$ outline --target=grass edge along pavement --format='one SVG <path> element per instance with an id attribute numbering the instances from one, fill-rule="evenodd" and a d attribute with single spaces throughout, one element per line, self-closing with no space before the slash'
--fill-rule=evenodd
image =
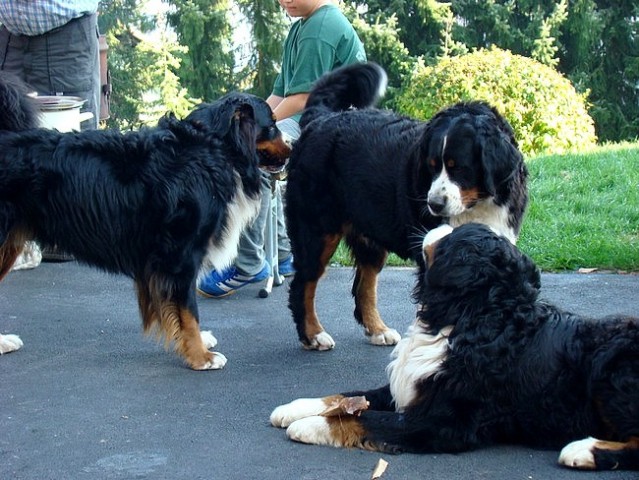
<path id="1" fill-rule="evenodd" d="M 601 145 L 587 151 L 535 156 L 525 160 L 529 170 L 529 204 L 518 243 L 518 247 L 533 259 L 542 271 L 552 272 L 571 271 L 594 269 L 602 271 L 627 272 L 639 272 L 639 142 L 625 143 Z M 333 265 L 352 266 L 352 261 L 346 247 L 341 243 L 332 260 Z M 404 261 L 392 253 L 386 264 L 390 266 L 411 266 L 411 262 Z"/>

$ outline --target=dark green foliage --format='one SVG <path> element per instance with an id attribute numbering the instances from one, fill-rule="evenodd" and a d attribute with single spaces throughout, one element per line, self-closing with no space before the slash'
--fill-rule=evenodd
<path id="1" fill-rule="evenodd" d="M 232 33 L 229 18 L 230 0 L 171 0 L 171 4 L 175 6 L 175 11 L 167 16 L 169 23 L 175 29 L 180 43 L 188 47 L 188 51 L 184 56 L 182 64 L 179 70 L 179 75 L 182 81 L 187 87 L 191 95 L 206 101 L 213 101 L 229 91 L 236 89 L 233 72 L 235 64 L 235 59 L 233 54 L 231 37 Z"/>
<path id="2" fill-rule="evenodd" d="M 523 153 L 528 155 L 541 153 L 560 152 L 592 146 L 596 141 L 592 120 L 586 110 L 584 96 L 576 92 L 570 82 L 553 69 L 531 59 L 495 48 L 457 57 L 442 58 L 436 66 L 418 69 L 407 83 L 405 89 L 397 100 L 397 105 L 401 112 L 416 118 L 428 119 L 440 109 L 460 101 L 483 100 L 496 107 L 508 120 L 512 126 Z"/>
<path id="3" fill-rule="evenodd" d="M 245 16 L 248 24 L 252 26 L 252 42 L 250 46 L 250 56 L 246 64 L 239 73 L 240 85 L 249 87 L 250 92 L 263 98 L 267 97 L 271 92 L 277 73 L 276 67 L 281 60 L 284 38 L 288 26 L 284 19 L 283 10 L 278 3 L 271 0 L 238 0 L 239 8 Z"/>
<path id="4" fill-rule="evenodd" d="M 137 2 L 130 0 L 102 0 L 100 4 L 99 27 L 101 32 L 106 33 L 108 48 L 108 62 L 112 88 L 110 107 L 110 117 L 106 122 L 106 126 L 123 129 L 136 128 L 145 123 L 155 123 L 158 117 L 171 110 L 180 116 L 192 108 L 193 102 L 182 88 L 175 72 L 179 65 L 180 47 L 167 43 L 157 45 L 146 38 L 147 34 L 157 26 L 155 17 L 145 16 L 140 10 Z"/>

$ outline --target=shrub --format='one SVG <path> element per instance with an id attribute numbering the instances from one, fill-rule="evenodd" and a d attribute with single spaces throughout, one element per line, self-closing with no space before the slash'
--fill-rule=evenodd
<path id="1" fill-rule="evenodd" d="M 493 47 L 461 56 L 443 58 L 434 66 L 421 66 L 416 69 L 409 80 L 405 82 L 403 90 L 397 99 L 397 108 L 401 113 L 424 120 L 430 118 L 440 109 L 460 101 L 483 100 L 494 106 L 508 119 L 514 130 L 522 152 L 526 155 L 561 153 L 566 151 L 591 147 L 596 143 L 594 124 L 586 109 L 586 94 L 579 94 L 568 80 L 555 70 L 534 60 Z"/>

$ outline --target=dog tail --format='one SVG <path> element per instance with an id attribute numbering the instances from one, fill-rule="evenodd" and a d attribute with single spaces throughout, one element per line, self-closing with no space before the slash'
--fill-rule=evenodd
<path id="1" fill-rule="evenodd" d="M 300 126 L 303 127 L 317 117 L 329 113 L 342 111 L 352 108 L 365 108 L 373 106 L 384 94 L 387 84 L 387 75 L 382 67 L 372 62 L 358 63 L 341 67 L 325 74 L 315 83 L 309 95 L 304 113 L 300 121 Z"/>

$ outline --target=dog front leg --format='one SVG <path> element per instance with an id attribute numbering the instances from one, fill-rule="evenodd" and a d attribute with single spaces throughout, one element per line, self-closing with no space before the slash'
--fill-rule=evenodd
<path id="1" fill-rule="evenodd" d="M 173 343 L 178 354 L 182 356 L 190 367 L 195 370 L 203 370 L 220 369 L 224 367 L 227 361 L 226 357 L 220 353 L 208 351 L 216 345 L 217 341 L 210 331 L 200 332 L 194 286 L 168 288 L 156 278 L 152 278 L 148 283 L 142 282 L 136 282 L 138 293 L 138 301 L 143 320 L 144 331 L 148 333 L 157 327 L 159 336 L 164 338 L 166 347 Z M 169 294 L 171 290 L 175 291 Z"/>

